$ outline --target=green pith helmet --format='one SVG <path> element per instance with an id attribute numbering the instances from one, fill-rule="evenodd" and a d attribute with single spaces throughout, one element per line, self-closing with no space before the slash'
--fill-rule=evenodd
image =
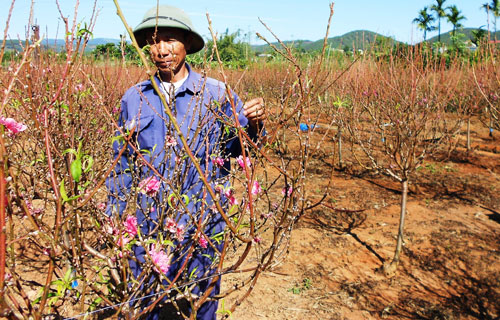
<path id="1" fill-rule="evenodd" d="M 190 18 L 184 11 L 178 8 L 166 5 L 159 5 L 148 10 L 145 14 L 141 22 L 133 31 L 135 37 L 138 43 L 141 48 L 147 44 L 146 42 L 147 36 L 152 34 L 156 28 L 175 28 L 183 30 L 191 34 L 192 38 L 190 42 L 190 47 L 186 54 L 196 53 L 202 49 L 204 45 L 204 40 L 194 29 Z"/>

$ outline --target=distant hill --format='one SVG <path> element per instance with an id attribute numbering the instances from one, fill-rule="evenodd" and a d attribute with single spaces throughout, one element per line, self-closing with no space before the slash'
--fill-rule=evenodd
<path id="1" fill-rule="evenodd" d="M 466 36 L 466 40 L 469 40 L 473 38 L 472 33 L 473 30 L 477 30 L 477 28 L 464 28 L 456 31 L 457 33 L 461 33 L 465 35 Z M 448 31 L 450 32 L 442 33 L 441 36 L 441 42 L 447 45 L 451 44 L 451 41 L 452 31 Z M 493 32 L 491 32 L 490 37 L 491 39 L 495 39 L 495 35 L 496 35 L 496 39 L 500 40 L 500 31 L 497 31 L 496 34 Z M 433 43 L 438 41 L 439 36 L 435 36 L 427 40 L 427 42 Z M 486 33 L 487 35 L 487 31 L 486 29 Z"/>
<path id="2" fill-rule="evenodd" d="M 86 52 L 92 51 L 96 46 L 108 43 L 112 43 L 119 44 L 121 40 L 117 39 L 105 38 L 96 38 L 94 39 L 90 39 L 88 43 L 87 42 Z M 42 39 L 41 45 L 46 48 L 48 47 L 57 51 L 62 50 L 65 46 L 65 41 L 61 39 Z M 6 50 L 22 50 L 18 40 L 6 40 Z M 3 41 L 0 40 L 0 46 L 2 45 Z"/>
<path id="3" fill-rule="evenodd" d="M 355 30 L 340 36 L 331 37 L 327 39 L 328 44 L 331 48 L 338 49 L 343 49 L 356 50 L 360 49 L 364 50 L 373 46 L 377 40 L 382 41 L 387 44 L 396 44 L 401 43 L 394 39 L 368 30 Z M 283 41 L 287 45 L 291 45 L 296 48 L 305 51 L 318 51 L 322 49 L 323 45 L 323 38 L 315 41 L 307 40 Z M 89 39 L 86 49 L 86 53 L 95 49 L 97 45 L 109 43 L 120 44 L 120 39 L 104 38 Z M 63 39 L 43 39 L 42 46 L 51 48 L 57 50 L 62 50 L 66 44 Z M 17 40 L 7 40 L 6 47 L 7 50 L 22 50 Z M 251 47 L 255 52 L 260 53 L 266 52 L 270 50 L 269 44 L 263 45 L 255 45 Z M 466 39 L 472 39 L 472 32 L 476 28 L 466 28 L 456 31 L 466 35 Z M 441 41 L 446 44 L 451 44 L 451 31 L 441 34 Z M 434 36 L 426 41 L 431 43 L 437 42 L 438 36 Z M 500 40 L 500 31 L 496 31 L 496 38 Z M 491 32 L 491 39 L 495 39 L 495 34 Z M 280 47 L 277 42 L 272 44 Z M 0 45 L 3 43 L 0 39 Z"/>
<path id="4" fill-rule="evenodd" d="M 349 48 L 351 50 L 363 49 L 364 50 L 369 48 L 379 39 L 391 43 L 399 43 L 395 39 L 367 30 L 359 30 L 350 32 L 343 35 L 329 38 L 327 40 L 328 45 L 332 48 L 339 49 Z M 321 50 L 323 46 L 324 38 L 316 41 L 301 40 L 293 41 L 283 41 L 287 45 L 293 44 L 294 47 L 302 49 L 306 51 L 314 51 Z M 268 44 L 262 45 L 252 46 L 256 52 L 266 52 L 269 48 Z M 277 43 L 272 43 L 276 45 L 279 47 Z"/>

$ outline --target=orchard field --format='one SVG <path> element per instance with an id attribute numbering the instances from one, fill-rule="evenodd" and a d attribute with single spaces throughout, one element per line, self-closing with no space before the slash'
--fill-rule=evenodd
<path id="1" fill-rule="evenodd" d="M 498 47 L 486 43 L 473 53 L 454 46 L 444 51 L 429 46 L 375 47 L 361 54 L 327 53 L 326 49 L 308 56 L 283 45 L 274 46 L 272 57 L 253 57 L 241 68 L 227 67 L 218 50 L 216 35 L 204 55 L 189 60 L 195 70 L 224 82 L 244 100 L 263 96 L 268 116 L 265 137 L 254 142 L 232 117 L 217 117 L 217 106 L 207 107 L 239 140 L 244 155 L 234 160 L 221 153 L 200 155 L 191 151 L 192 136 L 184 137 L 169 107 L 161 116 L 173 138 L 168 147 L 175 151 L 175 175 L 166 180 L 154 165 L 155 146 L 144 150 L 134 131 L 144 127 L 125 127 L 120 119 L 120 99 L 125 90 L 155 74 L 149 61 L 107 57 L 98 59 L 83 53 L 91 31 L 66 21 L 67 41 L 63 52 L 49 51 L 37 42 L 26 43 L 20 52 L 1 51 L 0 199 L 0 276 L 0 315 L 10 319 L 100 319 L 118 317 L 135 320 L 144 314 L 142 300 L 160 304 L 165 299 L 187 318 L 185 303 L 195 312 L 209 296 L 192 294 L 196 283 L 222 277 L 218 317 L 236 319 L 498 319 L 500 295 L 500 143 L 500 83 Z M 233 163 L 227 182 L 231 187 L 200 177 L 205 200 L 199 206 L 177 187 L 185 168 L 195 168 L 203 176 L 203 161 Z M 110 199 L 108 192 L 119 159 L 128 155 L 132 184 L 127 195 L 111 195 L 127 204 L 125 214 L 107 213 Z M 175 280 L 161 278 L 164 268 L 203 252 L 213 247 L 211 273 L 200 275 L 182 263 Z M 137 230 L 136 210 L 145 210 L 137 199 L 147 200 L 147 212 L 161 214 L 162 237 L 148 239 Z M 133 277 L 127 264 L 137 246 L 149 247 L 143 274 Z M 220 214 L 228 226 L 216 235 L 207 233 L 206 211 Z M 173 103 L 163 95 L 164 106 Z M 163 282 L 149 277 L 158 273 Z M 151 181 L 166 187 L 155 189 Z M 203 134 L 193 128 L 194 137 Z"/>

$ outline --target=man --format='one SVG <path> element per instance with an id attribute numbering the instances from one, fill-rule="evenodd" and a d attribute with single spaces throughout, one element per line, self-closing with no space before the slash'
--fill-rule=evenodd
<path id="1" fill-rule="evenodd" d="M 123 95 L 119 124 L 124 132 L 132 132 L 132 145 L 119 155 L 124 143 L 114 143 L 115 157 L 121 156 L 107 183 L 109 194 L 108 213 L 137 220 L 139 235 L 134 230 L 134 223 L 127 227 L 126 242 L 121 234 L 116 246 L 124 246 L 132 239 L 141 239 L 131 247 L 129 265 L 134 277 L 129 283 L 139 283 L 143 294 L 153 295 L 152 299 L 143 302 L 140 307 L 146 309 L 156 298 L 155 293 L 172 290 L 174 296 L 189 290 L 190 310 L 196 310 L 196 319 L 215 319 L 217 301 L 198 303 L 198 299 L 207 293 L 212 296 L 219 292 L 220 278 L 215 275 L 223 246 L 222 237 L 226 224 L 215 205 L 217 201 L 225 209 L 235 204 L 228 178 L 230 167 L 229 157 L 241 156 L 243 142 L 237 138 L 237 130 L 242 127 L 253 140 L 258 140 L 266 117 L 262 98 L 253 99 L 244 104 L 235 93 L 228 94 L 224 84 L 214 79 L 205 77 L 192 70 L 185 60 L 187 55 L 200 51 L 204 45 L 203 38 L 195 31 L 189 18 L 182 10 L 169 6 L 158 6 L 147 11 L 142 21 L 134 30 L 134 35 L 140 47 L 148 46 L 151 57 L 157 69 L 155 81 L 166 100 L 165 106 L 149 79 L 134 86 Z M 148 319 L 174 319 L 173 315 L 154 307 L 148 314 Z M 203 172 L 203 178 L 195 166 L 182 142 L 183 137 Z M 212 199 L 202 178 L 218 191 L 216 199 Z M 167 110 L 171 111 L 181 131 L 177 132 Z M 143 264 L 154 265 L 153 272 L 144 271 Z"/>

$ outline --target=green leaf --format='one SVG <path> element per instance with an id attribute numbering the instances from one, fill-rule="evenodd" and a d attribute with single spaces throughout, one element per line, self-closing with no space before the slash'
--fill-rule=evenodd
<path id="1" fill-rule="evenodd" d="M 223 239 L 224 231 L 223 231 L 221 232 L 220 232 L 212 236 L 211 235 L 211 239 L 217 242 L 217 244 L 220 244 L 221 243 Z"/>
<path id="2" fill-rule="evenodd" d="M 228 213 L 230 215 L 234 214 L 238 209 L 239 206 L 236 204 L 234 205 L 230 208 L 230 209 Z"/>
<path id="3" fill-rule="evenodd" d="M 69 106 L 63 103 L 59 106 L 62 108 L 67 112 L 69 112 Z"/>
<path id="4" fill-rule="evenodd" d="M 198 267 L 195 267 L 192 271 L 189 276 L 189 279 L 193 279 L 196 275 Z"/>
<path id="5" fill-rule="evenodd" d="M 78 155 L 76 150 L 69 148 L 71 149 L 67 149 L 63 151 L 62 155 L 64 155 L 68 153 L 70 153 L 74 155 L 76 156 L 74 157 L 78 157 Z"/>
<path id="6" fill-rule="evenodd" d="M 64 202 L 70 201 L 69 200 L 69 199 L 66 192 L 64 184 L 64 179 L 62 179 L 60 183 L 60 187 L 59 188 L 60 194 Z"/>
<path id="7" fill-rule="evenodd" d="M 84 168 L 85 166 L 84 172 L 86 173 L 92 168 L 94 161 L 94 160 L 92 156 L 85 156 L 84 159 Z"/>
<path id="8" fill-rule="evenodd" d="M 125 140 L 123 136 L 121 135 L 117 135 L 119 136 L 116 136 L 112 138 L 111 139 L 111 143 L 113 144 L 114 142 L 123 143 L 125 142 Z"/>
<path id="9" fill-rule="evenodd" d="M 169 207 L 172 207 L 172 198 L 176 197 L 175 196 L 175 195 L 176 194 L 172 193 L 168 196 L 167 200 Z"/>
<path id="10" fill-rule="evenodd" d="M 82 172 L 82 163 L 80 159 L 81 158 L 77 158 L 71 163 L 70 168 L 70 170 L 72 178 L 77 182 L 79 182 L 81 178 Z"/>
<path id="11" fill-rule="evenodd" d="M 163 242 L 162 240 L 162 244 L 165 246 L 168 246 L 175 247 L 174 243 L 172 241 L 168 240 L 164 240 Z"/>

